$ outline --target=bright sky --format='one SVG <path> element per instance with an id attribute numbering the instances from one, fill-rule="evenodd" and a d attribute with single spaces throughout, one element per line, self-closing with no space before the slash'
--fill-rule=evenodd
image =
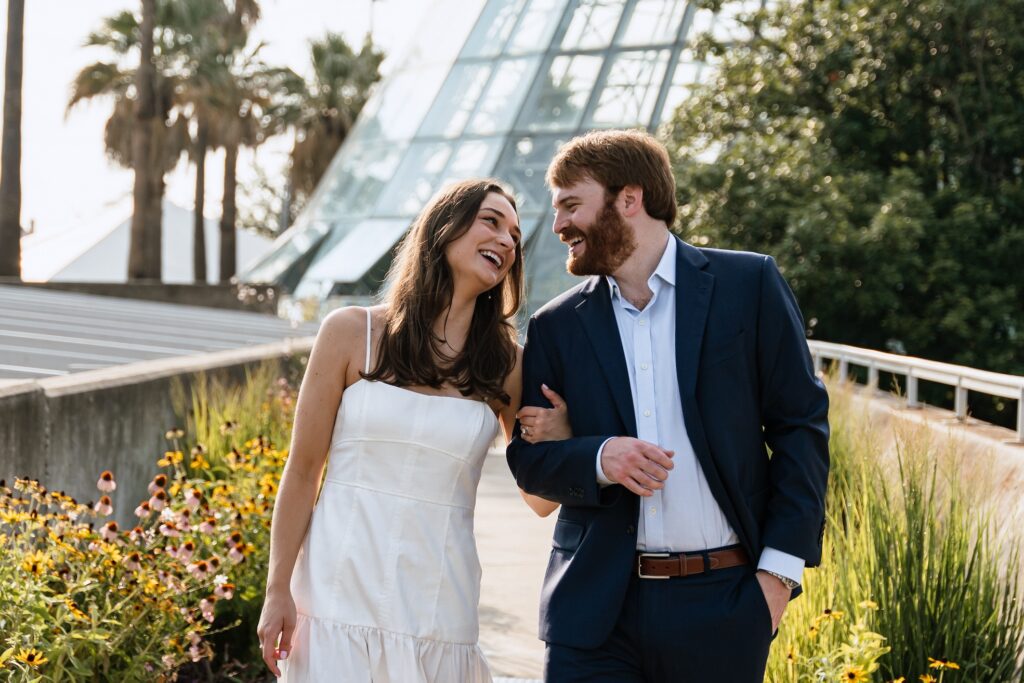
<path id="1" fill-rule="evenodd" d="M 23 241 L 25 278 L 45 278 L 74 247 L 123 221 L 131 212 L 132 173 L 108 162 L 103 149 L 103 127 L 112 107 L 111 100 L 81 104 L 65 116 L 71 80 L 84 65 L 107 58 L 104 49 L 81 47 L 88 33 L 99 27 L 102 19 L 125 9 L 138 9 L 139 0 L 27 0 L 25 22 L 22 133 L 22 224 L 34 225 L 35 235 Z M 287 66 L 308 76 L 308 41 L 330 31 L 341 32 L 354 47 L 360 45 L 370 26 L 371 0 L 262 0 L 263 16 L 255 37 L 266 44 L 261 54 L 268 63 Z M 377 0 L 373 2 L 374 40 L 390 54 L 400 55 L 426 4 L 423 0 Z M 184 207 L 193 207 L 194 171 L 183 162 L 167 179 L 167 199 Z M 219 217 L 224 155 L 214 153 L 207 158 L 207 216 Z M 288 149 L 288 140 L 270 141 L 260 152 L 260 162 L 268 169 L 283 168 Z M 239 164 L 240 181 L 250 176 L 251 155 L 243 151 Z M 6 1 L 0 12 L 0 45 L 6 38 Z M 391 65 L 387 60 L 382 68 L 386 72 Z"/>

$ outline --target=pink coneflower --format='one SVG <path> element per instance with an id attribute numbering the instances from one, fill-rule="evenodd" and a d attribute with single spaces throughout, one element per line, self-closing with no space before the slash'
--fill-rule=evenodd
<path id="1" fill-rule="evenodd" d="M 175 518 L 175 522 L 177 526 L 183 533 L 187 533 L 191 530 L 190 515 L 189 510 L 185 509 L 186 510 L 181 510 Z"/>
<path id="2" fill-rule="evenodd" d="M 95 512 L 101 516 L 109 516 L 113 511 L 112 502 L 108 495 L 103 495 L 96 504 L 94 508 Z"/>
<path id="3" fill-rule="evenodd" d="M 228 554 L 229 560 L 234 564 L 239 564 L 245 559 L 244 554 L 244 544 L 240 543 L 231 548 Z"/>
<path id="4" fill-rule="evenodd" d="M 148 501 L 144 501 L 139 504 L 135 510 L 135 515 L 140 518 L 146 518 L 152 513 L 152 509 Z"/>
<path id="5" fill-rule="evenodd" d="M 194 542 L 190 541 L 186 541 L 178 548 L 177 559 L 184 564 L 187 564 L 191 560 L 196 548 Z"/>
<path id="6" fill-rule="evenodd" d="M 161 658 L 161 662 L 165 668 L 169 670 L 174 668 L 176 664 L 175 656 L 167 654 L 169 655 L 165 655 Z"/>
<path id="7" fill-rule="evenodd" d="M 158 529 L 161 534 L 167 537 L 171 537 L 172 538 L 181 536 L 179 531 L 172 522 L 167 521 L 160 524 Z"/>
<path id="8" fill-rule="evenodd" d="M 188 508 L 192 511 L 194 511 L 198 509 L 202 500 L 202 494 L 200 490 L 193 488 L 186 494 L 185 501 Z"/>
<path id="9" fill-rule="evenodd" d="M 217 600 L 216 596 L 211 595 L 201 600 L 199 605 L 203 618 L 212 623 L 214 620 L 214 606 Z"/>
<path id="10" fill-rule="evenodd" d="M 163 510 L 166 506 L 168 499 L 166 491 L 161 488 L 153 492 L 151 497 L 148 502 L 152 510 L 159 511 Z"/>
<path id="11" fill-rule="evenodd" d="M 105 493 L 113 492 L 116 488 L 116 483 L 114 479 L 114 475 L 108 469 L 102 472 L 97 483 L 97 488 L 101 491 Z"/>
<path id="12" fill-rule="evenodd" d="M 118 537 L 118 526 L 116 522 L 112 521 L 105 524 L 100 531 L 100 535 L 106 542 L 112 542 Z"/>
<path id="13" fill-rule="evenodd" d="M 214 593 L 217 597 L 227 600 L 232 600 L 235 589 L 235 585 L 230 583 L 223 583 L 225 584 L 219 585 L 215 588 Z"/>
<path id="14" fill-rule="evenodd" d="M 207 517 L 200 525 L 198 528 L 200 532 L 207 535 L 212 534 L 216 531 L 216 519 L 213 517 Z"/>
<path id="15" fill-rule="evenodd" d="M 167 484 L 167 476 L 164 474 L 157 474 L 148 486 L 148 492 L 152 495 L 159 489 L 165 488 Z"/>
<path id="16" fill-rule="evenodd" d="M 188 565 L 187 570 L 195 579 L 200 580 L 207 578 L 210 572 L 210 566 L 206 561 L 201 560 Z"/>
<path id="17" fill-rule="evenodd" d="M 137 552 L 133 552 L 124 557 L 124 563 L 126 568 L 132 571 L 138 571 L 141 566 L 141 555 Z"/>

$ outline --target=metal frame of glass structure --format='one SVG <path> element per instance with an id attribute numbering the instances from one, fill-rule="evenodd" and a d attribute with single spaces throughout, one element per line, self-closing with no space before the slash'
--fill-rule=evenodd
<path id="1" fill-rule="evenodd" d="M 436 0 L 427 16 L 435 25 L 425 27 L 399 67 L 377 86 L 354 128 L 295 225 L 278 239 L 270 253 L 241 276 L 244 281 L 274 282 L 292 291 L 295 298 L 372 295 L 380 289 L 395 246 L 426 201 L 446 183 L 470 177 L 498 177 L 516 191 L 526 249 L 528 309 L 533 309 L 575 282 L 564 270 L 565 249 L 546 225 L 550 217 L 550 196 L 543 177 L 558 147 L 576 135 L 595 128 L 642 127 L 652 131 L 680 105 L 707 68 L 686 51 L 687 37 L 707 31 L 720 38 L 734 36 L 736 12 L 761 6 L 761 0 L 733 3 L 719 16 L 681 0 Z"/>

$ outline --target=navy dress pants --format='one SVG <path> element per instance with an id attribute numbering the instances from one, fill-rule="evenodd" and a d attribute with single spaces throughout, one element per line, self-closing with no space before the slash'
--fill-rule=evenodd
<path id="1" fill-rule="evenodd" d="M 634 573 L 615 627 L 606 642 L 596 649 L 580 649 L 547 643 L 544 680 L 549 683 L 762 683 L 773 634 L 770 613 L 752 564 L 683 577 L 664 579 L 640 579 Z"/>

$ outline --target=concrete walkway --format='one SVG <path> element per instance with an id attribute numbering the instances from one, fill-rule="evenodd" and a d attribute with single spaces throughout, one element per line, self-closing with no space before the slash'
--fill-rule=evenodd
<path id="1" fill-rule="evenodd" d="M 492 451 L 486 459 L 477 501 L 475 530 L 483 572 L 480 611 L 480 642 L 495 677 L 534 680 L 541 679 L 544 653 L 543 643 L 537 638 L 538 608 L 541 583 L 551 547 L 552 530 L 557 512 L 546 518 L 538 518 L 524 503 L 507 466 L 503 451 Z"/>

